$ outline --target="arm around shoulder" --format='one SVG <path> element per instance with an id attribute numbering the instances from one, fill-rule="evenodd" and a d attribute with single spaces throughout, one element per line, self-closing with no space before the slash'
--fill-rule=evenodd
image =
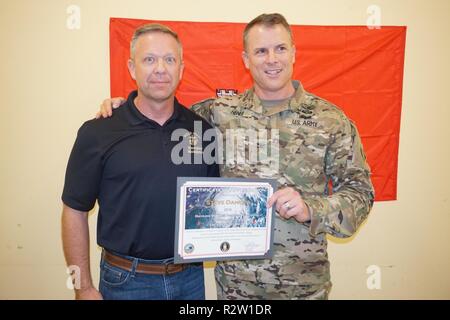
<path id="1" fill-rule="evenodd" d="M 205 119 L 208 123 L 212 124 L 213 122 L 213 116 L 212 111 L 215 100 L 214 98 L 210 98 L 201 101 L 194 104 L 190 107 L 190 110 L 194 112 L 198 115 Z"/>

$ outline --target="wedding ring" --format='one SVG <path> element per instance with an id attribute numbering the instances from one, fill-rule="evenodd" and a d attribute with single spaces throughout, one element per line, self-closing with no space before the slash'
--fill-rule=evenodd
<path id="1" fill-rule="evenodd" d="M 283 206 L 287 209 L 285 210 L 290 210 L 291 208 L 290 204 L 288 203 L 290 202 L 286 202 L 286 204 L 285 202 Z"/>

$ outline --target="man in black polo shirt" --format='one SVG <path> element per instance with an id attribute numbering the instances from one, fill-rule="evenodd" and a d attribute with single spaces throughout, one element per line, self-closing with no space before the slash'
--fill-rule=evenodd
<path id="1" fill-rule="evenodd" d="M 203 131 L 211 128 L 204 120 L 179 104 L 174 95 L 183 72 L 182 47 L 177 35 L 165 26 L 151 23 L 136 30 L 131 43 L 131 57 L 128 63 L 129 70 L 138 87 L 137 92 L 130 93 L 125 107 L 117 111 L 112 118 L 87 121 L 80 129 L 69 160 L 62 198 L 63 202 L 62 227 L 64 252 L 68 265 L 77 266 L 80 272 L 80 288 L 75 290 L 77 299 L 204 299 L 204 285 L 203 268 L 201 264 L 173 265 L 176 192 L 176 177 L 181 176 L 219 176 L 218 165 L 193 162 L 175 165 L 171 158 L 172 148 L 180 141 L 171 141 L 172 132 L 180 128 L 194 134 L 194 121 L 200 121 Z M 97 235 L 98 244 L 103 248 L 99 292 L 93 287 L 89 266 L 89 234 L 87 218 L 97 199 L 99 204 Z M 201 139 L 185 139 L 189 141 L 201 141 Z M 198 151 L 198 147 L 186 149 Z"/>

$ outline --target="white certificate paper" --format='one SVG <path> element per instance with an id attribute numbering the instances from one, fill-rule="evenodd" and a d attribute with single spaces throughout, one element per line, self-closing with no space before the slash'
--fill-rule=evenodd
<path id="1" fill-rule="evenodd" d="M 174 257 L 175 263 L 183 263 L 212 260 L 266 259 L 272 257 L 273 245 L 273 224 L 274 220 L 272 208 L 267 208 L 267 201 L 273 193 L 276 185 L 275 180 L 259 179 L 215 178 L 178 178 L 177 199 L 177 207 Z"/>

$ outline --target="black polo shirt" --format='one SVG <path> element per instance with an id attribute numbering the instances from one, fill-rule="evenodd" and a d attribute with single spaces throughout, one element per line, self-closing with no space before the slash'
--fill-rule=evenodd
<path id="1" fill-rule="evenodd" d="M 117 109 L 110 118 L 86 121 L 80 128 L 68 162 L 62 199 L 67 206 L 80 211 L 90 211 L 98 198 L 99 212 L 97 227 L 97 242 L 102 247 L 123 254 L 146 259 L 162 259 L 173 257 L 176 201 L 176 178 L 180 176 L 194 177 L 219 176 L 218 164 L 207 165 L 203 162 L 199 164 L 174 164 L 171 158 L 171 150 L 181 141 L 171 141 L 171 134 L 176 129 L 184 129 L 194 133 L 194 121 L 201 121 L 202 132 L 211 127 L 205 120 L 175 101 L 173 116 L 162 126 L 141 114 L 133 102 L 138 93 L 132 92 L 124 106 Z M 211 142 L 199 142 L 199 147 L 203 148 Z"/>

